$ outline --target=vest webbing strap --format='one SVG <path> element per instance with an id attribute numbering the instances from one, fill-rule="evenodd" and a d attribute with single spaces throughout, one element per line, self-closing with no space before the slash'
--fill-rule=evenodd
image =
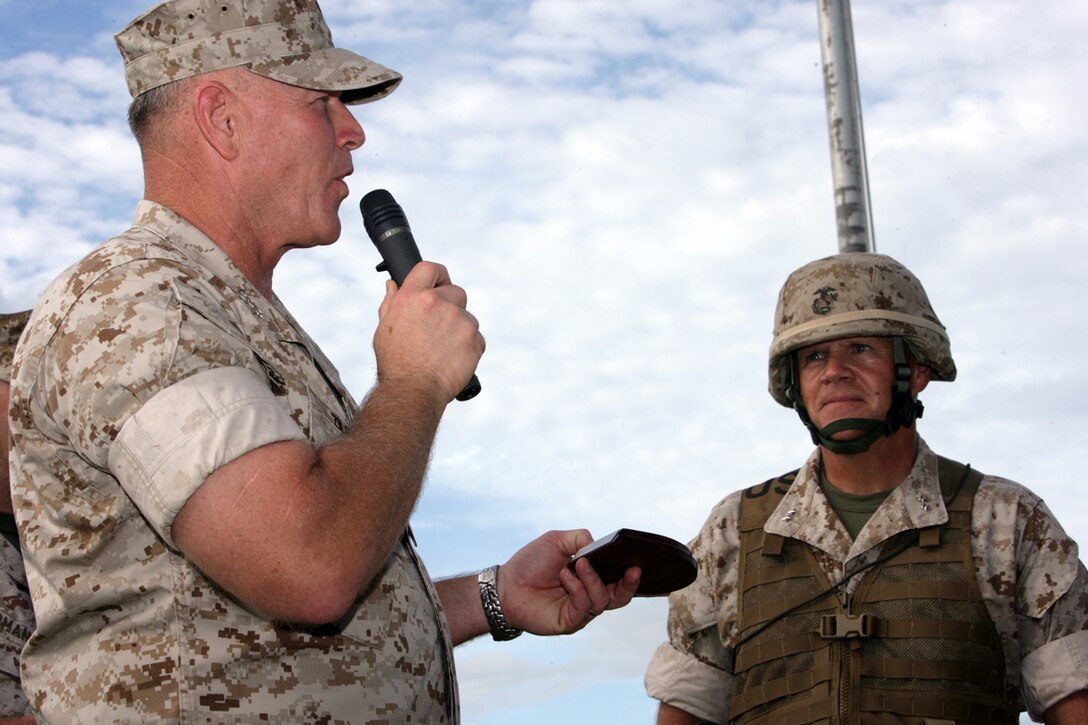
<path id="1" fill-rule="evenodd" d="M 941 526 L 932 526 L 919 530 L 919 546 L 925 549 L 939 547 L 941 543 L 940 539 L 941 533 Z"/>
<path id="2" fill-rule="evenodd" d="M 934 693 L 915 693 L 867 689 L 860 692 L 860 708 L 862 712 L 908 712 L 920 718 L 940 718 L 953 720 L 957 723 L 969 723 L 981 725 L 1016 725 L 1019 716 L 1010 707 L 1000 707 L 967 701 L 964 697 L 947 697 Z"/>
<path id="3" fill-rule="evenodd" d="M 898 564 L 928 563 L 958 563 L 963 560 L 957 546 L 942 546 L 940 530 L 947 527 L 961 528 L 965 526 L 968 531 L 970 524 L 962 513 L 949 511 L 949 521 L 944 526 L 927 528 L 919 531 L 919 535 L 931 532 L 936 540 L 928 547 L 912 547 L 898 555 L 896 560 Z"/>
<path id="4" fill-rule="evenodd" d="M 767 681 L 751 688 L 743 694 L 734 695 L 735 706 L 744 711 L 757 704 L 769 702 L 782 697 L 789 696 L 823 685 L 827 687 L 826 683 L 830 683 L 834 670 L 832 663 L 826 662 L 803 672 L 793 673 L 781 678 Z"/>
<path id="5" fill-rule="evenodd" d="M 742 499 L 740 527 L 742 533 L 755 530 L 761 530 L 774 509 L 796 477 L 798 469 L 747 489 L 743 492 Z"/>
<path id="6" fill-rule="evenodd" d="M 946 620 L 909 619 L 905 620 L 882 621 L 877 624 L 878 636 L 891 639 L 920 638 L 947 639 L 992 644 L 1000 644 L 1000 639 L 994 639 L 992 628 L 976 624 Z"/>
<path id="7" fill-rule="evenodd" d="M 963 582 L 935 581 L 915 581 L 911 582 L 893 582 L 875 583 L 868 589 L 870 598 L 884 601 L 910 599 L 930 599 L 937 598 L 966 601 L 974 601 L 970 584 Z"/>
<path id="8" fill-rule="evenodd" d="M 807 632 L 771 642 L 765 645 L 749 645 L 744 648 L 742 665 L 745 669 L 771 660 L 817 650 L 822 642 L 826 647 L 830 647 L 830 642 L 821 638 L 816 632 Z"/>
<path id="9" fill-rule="evenodd" d="M 814 612 L 825 612 L 834 606 L 834 595 L 828 592 L 827 595 L 814 602 L 808 603 L 812 596 L 800 595 L 796 597 L 785 598 L 776 602 L 768 602 L 761 604 L 749 604 L 747 612 L 750 616 L 750 620 L 753 625 L 759 625 L 771 620 L 781 612 L 784 604 L 787 610 L 797 606 L 796 610 L 791 611 L 791 614 L 802 614 Z"/>
<path id="10" fill-rule="evenodd" d="M 811 725 L 815 723 L 829 723 L 832 713 L 832 703 L 825 698 L 814 702 L 800 701 L 775 710 L 774 725 Z"/>
<path id="11" fill-rule="evenodd" d="M 750 580 L 751 584 L 758 585 L 771 584 L 810 574 L 808 562 L 803 559 L 798 559 L 793 561 L 783 562 L 775 567 L 762 567 L 752 573 Z M 780 556 L 782 552 L 772 553 L 766 549 L 766 540 L 772 536 L 765 534 L 764 547 L 761 548 L 761 554 L 769 556 Z"/>
<path id="12" fill-rule="evenodd" d="M 988 687 L 999 688 L 1003 686 L 1003 678 L 990 662 L 979 663 L 922 661 L 911 659 L 872 659 L 861 662 L 861 675 L 870 677 L 936 680 L 957 680 L 984 684 Z"/>
<path id="13" fill-rule="evenodd" d="M 981 482 L 983 474 L 960 463 L 943 457 L 938 456 L 938 470 L 939 482 L 946 507 L 950 511 L 961 511 L 970 513 L 973 505 L 973 493 Z M 959 497 L 961 489 L 972 494 Z"/>

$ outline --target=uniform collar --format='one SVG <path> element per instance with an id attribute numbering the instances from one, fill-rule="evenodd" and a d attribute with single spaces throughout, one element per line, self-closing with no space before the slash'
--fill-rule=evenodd
<path id="1" fill-rule="evenodd" d="M 222 248 L 187 220 L 169 208 L 144 198 L 137 206 L 132 226 L 143 228 L 153 233 L 190 258 L 219 278 L 236 287 L 243 286 L 256 291 Z"/>
<path id="2" fill-rule="evenodd" d="M 144 199 L 137 204 L 133 225 L 151 232 L 182 254 L 191 259 L 198 268 L 205 269 L 218 279 L 231 286 L 259 320 L 275 319 L 277 315 L 287 318 L 293 331 L 298 327 L 274 293 L 271 300 L 267 300 L 245 276 L 222 248 L 189 221 L 171 209 L 156 202 Z M 281 329 L 278 334 L 290 334 Z"/>
<path id="3" fill-rule="evenodd" d="M 948 521 L 948 514 L 940 489 L 937 457 L 919 436 L 917 456 L 911 470 L 903 481 L 894 489 L 858 535 L 857 540 L 852 540 L 828 502 L 819 485 L 820 451 L 816 449 L 799 471 L 797 477 L 765 525 L 764 530 L 770 533 L 800 540 L 841 560 L 845 560 L 875 547 L 902 531 L 942 524 Z"/>

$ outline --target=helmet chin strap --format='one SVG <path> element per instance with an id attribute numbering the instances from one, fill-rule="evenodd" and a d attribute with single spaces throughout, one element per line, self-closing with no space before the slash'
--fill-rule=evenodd
<path id="1" fill-rule="evenodd" d="M 921 402 L 912 397 L 910 387 L 911 370 L 907 360 L 903 338 L 896 336 L 893 340 L 894 379 L 892 386 L 892 400 L 885 420 L 846 418 L 834 421 L 821 429 L 815 426 L 804 405 L 801 397 L 796 355 L 790 354 L 790 383 L 787 396 L 804 424 L 808 428 L 814 444 L 824 447 L 832 453 L 850 455 L 865 452 L 879 437 L 892 435 L 901 427 L 911 427 L 916 419 L 922 417 L 924 408 Z M 861 431 L 861 435 L 854 439 L 842 441 L 831 439 L 833 435 L 848 430 Z"/>

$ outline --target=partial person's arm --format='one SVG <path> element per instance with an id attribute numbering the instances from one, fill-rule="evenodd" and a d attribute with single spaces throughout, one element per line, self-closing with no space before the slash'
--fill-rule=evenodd
<path id="1" fill-rule="evenodd" d="M 657 723 L 727 723 L 732 695 L 733 653 L 718 625 L 722 617 L 736 610 L 736 601 L 740 527 L 739 523 L 741 492 L 735 492 L 715 506 L 690 547 L 698 565 L 697 579 L 690 585 L 669 595 L 668 640 L 656 649 L 648 664 L 644 681 L 647 694 L 660 702 Z M 730 626 L 723 634 L 727 639 L 734 629 Z"/>
<path id="2" fill-rule="evenodd" d="M 697 725 L 707 722 L 685 711 L 662 702 L 659 706 L 656 723 L 659 725 Z"/>
<path id="3" fill-rule="evenodd" d="M 203 572 L 248 605 L 271 618 L 300 623 L 325 623 L 339 619 L 382 567 L 405 526 L 419 495 L 433 440 L 445 407 L 468 381 L 485 347 L 473 317 L 465 311 L 465 291 L 451 284 L 443 266 L 421 262 L 399 288 L 389 282 L 374 338 L 379 380 L 346 434 L 317 450 L 303 441 L 284 441 L 263 446 L 234 459 L 211 474 L 182 507 L 170 529 L 176 544 Z"/>
<path id="4" fill-rule="evenodd" d="M 5 380 L 0 380 L 0 451 L 3 451 L 3 458 L 0 462 L 0 512 L 13 513 L 10 491 L 9 471 L 7 467 L 9 447 L 8 410 L 10 399 L 10 383 Z M 0 718 L 0 725 L 34 725 L 35 721 L 32 716 L 11 717 Z"/>
<path id="5" fill-rule="evenodd" d="M 10 403 L 10 383 L 5 380 L 0 380 L 0 451 L 4 452 L 0 463 L 0 512 L 15 513 L 12 503 L 8 463 L 10 448 L 10 436 L 8 412 Z M 1 720 L 0 725 L 4 725 Z"/>
<path id="6" fill-rule="evenodd" d="M 525 546 L 498 569 L 498 591 L 503 614 L 511 626 L 538 635 L 569 634 L 578 631 L 603 611 L 622 607 L 629 603 L 638 587 L 640 572 L 637 567 L 628 570 L 620 581 L 609 585 L 604 584 L 586 560 L 579 560 L 573 572 L 566 566 L 571 556 L 593 539 L 587 530 L 548 532 Z M 438 581 L 436 586 L 444 608 L 454 645 L 489 632 L 489 626 L 482 607 L 477 575 L 473 574 Z"/>
<path id="7" fill-rule="evenodd" d="M 1088 722 L 1088 690 L 1082 690 L 1068 696 L 1056 703 L 1046 710 L 1044 721 L 1046 725 L 1083 725 Z"/>

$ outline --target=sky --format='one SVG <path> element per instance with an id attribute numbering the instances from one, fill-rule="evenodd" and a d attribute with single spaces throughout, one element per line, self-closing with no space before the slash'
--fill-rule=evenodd
<path id="1" fill-rule="evenodd" d="M 354 109 L 368 136 L 356 157 L 340 242 L 328 248 L 291 252 L 276 271 L 276 291 L 338 367 L 349 388 L 362 398 L 375 379 L 371 340 L 385 281 L 358 214 L 358 199 L 371 188 L 388 188 L 404 208 L 424 257 L 442 262 L 467 293 L 488 343 L 479 367 L 482 394 L 447 410 L 412 525 L 431 574 L 439 578 L 504 561 L 521 545 L 547 529 L 587 528 L 597 536 L 628 527 L 690 541 L 714 504 L 728 493 L 798 467 L 812 449 L 807 432 L 766 393 L 766 366 L 776 292 L 793 268 L 838 251 L 816 0 L 500 0 L 324 0 L 334 41 L 402 72 L 406 80 L 388 99 Z M 1085 279 L 1088 275 L 1088 131 L 1083 86 L 1088 74 L 1088 5 L 1070 0 L 883 0 L 854 3 L 853 17 L 876 250 L 897 257 L 920 277 L 951 338 L 959 379 L 928 386 L 919 432 L 935 451 L 1032 487 L 1080 542 L 1088 541 L 1088 510 L 1075 483 L 1088 451 Z M 0 2 L 0 312 L 28 308 L 53 277 L 98 243 L 126 229 L 143 188 L 138 153 L 124 121 L 128 97 L 112 35 L 149 7 L 144 0 Z M 652 723 L 656 706 L 641 686 L 646 661 L 665 636 L 666 600 L 643 597 L 571 637 L 476 641 L 456 651 L 465 723 Z"/>

